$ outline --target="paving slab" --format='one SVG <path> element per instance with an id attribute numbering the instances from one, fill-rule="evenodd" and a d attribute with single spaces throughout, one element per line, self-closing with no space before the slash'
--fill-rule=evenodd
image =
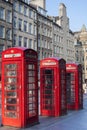
<path id="1" fill-rule="evenodd" d="M 84 108 L 82 110 L 74 111 L 68 111 L 67 115 L 59 117 L 45 117 L 39 116 L 39 121 L 41 123 L 28 128 L 18 128 L 10 127 L 4 126 L 6 127 L 0 127 L 0 130 L 87 130 L 87 94 L 85 94 L 84 97 Z M 0 124 L 1 122 L 1 116 L 0 118 Z"/>

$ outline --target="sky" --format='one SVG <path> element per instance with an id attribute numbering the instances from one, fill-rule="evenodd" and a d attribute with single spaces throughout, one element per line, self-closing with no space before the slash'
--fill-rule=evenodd
<path id="1" fill-rule="evenodd" d="M 86 27 L 87 29 L 87 0 L 46 0 L 46 6 L 47 14 L 53 16 L 58 16 L 59 14 L 59 5 L 60 3 L 64 3 L 64 4 L 66 7 L 67 16 L 69 19 L 69 26 L 71 30 L 75 32 L 76 31 L 80 31 L 83 25 L 83 23 Z"/>

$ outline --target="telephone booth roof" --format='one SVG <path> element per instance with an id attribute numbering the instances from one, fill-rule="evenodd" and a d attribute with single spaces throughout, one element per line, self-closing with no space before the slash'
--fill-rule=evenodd
<path id="1" fill-rule="evenodd" d="M 54 57 L 50 57 L 48 58 L 41 59 L 43 60 L 41 61 L 51 59 L 58 61 L 63 59 L 64 60 L 63 58 Z"/>
<path id="2" fill-rule="evenodd" d="M 82 65 L 78 63 L 66 63 L 66 70 L 77 70 L 78 67 L 82 67 Z"/>
<path id="3" fill-rule="evenodd" d="M 71 62 L 73 63 L 66 63 L 66 65 L 70 65 L 68 64 L 75 66 L 81 65 L 82 64 Z"/>
<path id="4" fill-rule="evenodd" d="M 73 66 L 81 66 L 81 64 L 77 63 L 66 63 L 66 66 L 70 65 Z"/>
<path id="5" fill-rule="evenodd" d="M 65 63 L 67 62 L 62 58 L 52 57 L 48 57 L 50 58 L 45 58 L 40 61 L 40 67 L 51 66 L 58 66 L 58 64 L 60 61 L 64 61 L 62 62 Z"/>
<path id="6" fill-rule="evenodd" d="M 24 57 L 24 58 L 35 58 L 36 59 L 37 58 L 37 52 L 32 49 L 26 48 L 26 47 L 12 47 L 12 48 L 10 48 L 2 52 L 2 61 L 4 59 L 6 60 L 6 59 L 11 59 L 11 58 L 21 58 Z M 30 55 L 29 55 L 31 53 L 34 57 L 30 57 Z M 28 54 L 28 53 L 30 53 Z"/>

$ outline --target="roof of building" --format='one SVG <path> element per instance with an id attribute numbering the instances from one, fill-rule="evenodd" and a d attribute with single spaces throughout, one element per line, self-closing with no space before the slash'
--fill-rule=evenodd
<path id="1" fill-rule="evenodd" d="M 86 25 L 85 27 L 84 23 L 81 29 L 82 32 L 87 31 L 86 29 Z"/>

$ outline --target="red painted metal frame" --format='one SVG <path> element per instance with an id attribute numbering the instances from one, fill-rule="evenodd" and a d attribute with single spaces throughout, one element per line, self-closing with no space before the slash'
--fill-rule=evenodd
<path id="1" fill-rule="evenodd" d="M 75 96 L 74 99 L 75 97 L 75 102 L 72 104 L 73 103 L 69 104 L 71 103 L 67 103 L 67 108 L 73 110 L 78 110 L 83 108 L 83 98 L 82 83 L 82 68 L 81 64 L 69 63 L 67 64 L 66 65 L 66 73 L 72 74 L 73 72 L 75 80 L 74 83 L 76 84 L 74 85 L 75 89 L 74 87 L 75 91 L 74 89 L 75 94 L 74 92 Z"/>
<path id="2" fill-rule="evenodd" d="M 64 115 L 67 113 L 67 109 L 66 94 L 66 63 L 64 59 L 52 58 L 46 58 L 42 60 L 41 59 L 40 66 L 40 100 L 41 98 L 40 105 L 40 111 L 42 116 L 55 116 L 53 117 Z M 52 104 L 52 109 L 50 108 L 46 109 L 46 106 L 45 101 L 48 102 L 50 102 L 44 97 L 46 97 L 45 94 L 44 90 L 46 86 L 45 87 L 45 82 L 46 78 L 44 81 L 45 74 L 43 74 L 45 70 L 49 70 L 53 72 L 53 81 L 52 88 L 53 86 L 52 91 L 52 100 L 51 104 L 52 102 L 51 106 Z"/>
<path id="3" fill-rule="evenodd" d="M 38 118 L 38 78 L 37 61 L 37 52 L 31 49 L 24 48 L 20 47 L 13 47 L 15 48 L 10 48 L 2 52 L 2 125 L 12 126 L 17 127 L 21 127 L 21 128 L 33 125 L 34 124 L 38 123 L 39 119 Z M 18 68 L 17 79 L 17 93 L 19 96 L 19 98 L 17 100 L 19 107 L 18 114 L 19 112 L 19 117 L 15 118 L 5 116 L 5 112 L 6 112 L 5 108 L 4 108 L 6 104 L 4 103 L 6 102 L 5 95 L 5 68 L 4 68 L 6 64 L 14 64 L 12 63 L 17 64 Z M 29 84 L 30 86 L 29 81 L 30 83 L 29 78 L 31 77 L 27 77 L 29 76 L 29 71 L 31 74 L 32 72 L 33 77 L 31 78 L 34 79 L 34 81 L 32 81 L 32 83 L 35 88 L 31 90 L 30 91 Z M 31 111 L 29 105 L 30 101 L 30 98 L 28 97 L 32 94 L 31 98 L 32 102 L 32 109 Z M 34 66 L 31 71 L 28 69 L 29 64 L 30 65 Z M 35 100 L 33 103 L 33 96 Z M 32 114 L 30 117 L 30 110 Z M 34 71 L 35 73 L 33 76 Z"/>

